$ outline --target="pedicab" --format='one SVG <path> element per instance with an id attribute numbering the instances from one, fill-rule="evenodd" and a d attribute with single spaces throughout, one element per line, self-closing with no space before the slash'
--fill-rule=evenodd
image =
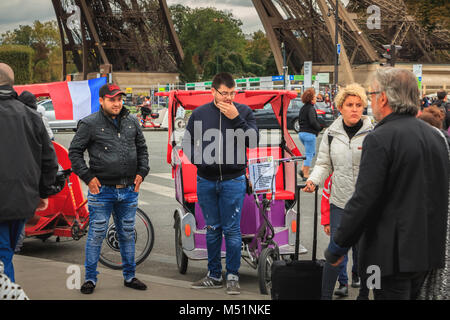
<path id="1" fill-rule="evenodd" d="M 58 243 L 61 237 L 71 238 L 74 240 L 80 240 L 87 232 L 89 224 L 89 214 L 87 204 L 87 200 L 84 196 L 79 177 L 72 172 L 70 160 L 68 156 L 68 150 L 58 143 L 53 141 L 54 147 L 58 161 L 59 170 L 57 174 L 56 184 L 53 186 L 53 194 L 48 199 L 48 207 L 42 211 L 36 211 L 33 217 L 27 220 L 25 227 L 25 236 L 38 238 L 44 241 L 55 235 Z M 151 252 L 154 241 L 154 232 L 152 224 L 146 213 L 137 207 L 135 227 L 135 243 L 136 249 L 135 256 L 136 264 L 139 264 L 145 260 Z M 122 267 L 118 236 L 112 216 L 109 222 L 105 240 L 104 240 L 99 261 L 106 266 L 115 269 L 121 269 Z"/>
<path id="2" fill-rule="evenodd" d="M 290 100 L 297 97 L 297 92 L 284 90 L 264 91 L 238 91 L 234 101 L 248 105 L 251 109 L 262 109 L 267 103 L 271 105 L 281 128 L 281 142 L 274 145 L 261 145 L 256 148 L 247 150 L 247 159 L 251 160 L 269 157 L 276 164 L 271 177 L 274 187 L 268 192 L 257 192 L 255 187 L 250 189 L 245 196 L 241 217 L 242 249 L 242 259 L 258 272 L 259 287 L 261 294 L 269 294 L 271 286 L 271 266 L 274 260 L 281 259 L 292 259 L 295 250 L 296 212 L 294 208 L 297 200 L 297 161 L 303 157 L 289 134 L 286 123 L 286 116 Z M 185 274 L 187 270 L 189 260 L 207 260 L 206 233 L 205 223 L 201 208 L 198 203 L 196 185 L 197 167 L 188 160 L 181 147 L 181 139 L 183 132 L 175 129 L 175 119 L 177 108 L 181 106 L 188 110 L 192 110 L 212 100 L 211 91 L 185 91 L 177 90 L 156 94 L 168 97 L 169 138 L 167 152 L 167 161 L 172 167 L 172 173 L 175 183 L 175 196 L 180 205 L 174 212 L 175 245 L 177 266 L 180 273 Z M 222 259 L 225 256 L 225 242 L 223 238 L 221 250 Z M 307 252 L 306 248 L 300 245 L 299 253 L 303 254 Z"/>
<path id="3" fill-rule="evenodd" d="M 151 113 L 145 116 L 142 115 L 142 109 L 141 109 L 141 113 L 140 111 L 137 115 L 137 117 L 142 128 L 160 128 L 161 126 L 161 124 L 157 123 L 154 122 L 154 120 L 159 118 L 159 114 L 155 112 L 149 112 Z M 141 106 L 137 106 L 137 108 L 142 108 L 145 105 L 139 105 Z"/>

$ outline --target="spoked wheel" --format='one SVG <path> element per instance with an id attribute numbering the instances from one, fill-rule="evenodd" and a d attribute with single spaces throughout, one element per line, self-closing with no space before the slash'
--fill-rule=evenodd
<path id="1" fill-rule="evenodd" d="M 185 274 L 187 270 L 188 264 L 188 257 L 184 254 L 182 246 L 182 242 L 181 229 L 179 219 L 176 219 L 175 224 L 175 243 L 176 257 L 177 265 L 178 269 L 181 274 Z"/>
<path id="2" fill-rule="evenodd" d="M 152 250 L 154 242 L 154 231 L 153 226 L 148 216 L 141 209 L 137 208 L 136 214 L 134 234 L 135 240 L 135 262 L 137 266 L 146 259 Z M 122 269 L 122 261 L 119 244 L 118 234 L 113 220 L 111 216 L 111 222 L 108 227 L 106 237 L 103 244 L 99 260 L 102 264 L 113 269 Z"/>
<path id="3" fill-rule="evenodd" d="M 258 267 L 258 274 L 260 293 L 265 295 L 270 294 L 272 286 L 271 275 L 271 268 L 274 261 L 278 260 L 278 257 L 274 248 L 264 248 L 261 253 L 259 258 Z"/>

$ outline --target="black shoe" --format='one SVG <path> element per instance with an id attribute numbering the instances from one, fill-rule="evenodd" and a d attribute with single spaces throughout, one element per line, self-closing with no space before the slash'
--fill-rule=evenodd
<path id="1" fill-rule="evenodd" d="M 82 294 L 92 294 L 94 290 L 96 285 L 91 281 L 86 281 L 82 286 L 80 290 Z"/>
<path id="2" fill-rule="evenodd" d="M 360 279 L 358 275 L 354 273 L 352 273 L 352 280 L 351 287 L 355 288 L 359 288 L 360 286 Z"/>
<path id="3" fill-rule="evenodd" d="M 348 296 L 348 285 L 344 285 L 340 284 L 338 289 L 334 292 L 335 295 L 340 297 L 344 297 Z"/>
<path id="4" fill-rule="evenodd" d="M 302 178 L 304 178 L 304 174 L 303 170 L 299 170 L 301 171 L 299 173 Z"/>
<path id="5" fill-rule="evenodd" d="M 124 281 L 124 284 L 127 288 L 128 287 L 138 290 L 146 290 L 147 288 L 147 286 L 142 282 L 136 278 L 133 278 L 130 282 Z"/>

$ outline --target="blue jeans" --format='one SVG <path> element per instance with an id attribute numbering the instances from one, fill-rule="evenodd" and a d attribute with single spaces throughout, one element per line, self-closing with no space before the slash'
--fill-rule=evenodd
<path id="1" fill-rule="evenodd" d="M 302 165 L 310 167 L 311 165 L 312 159 L 313 159 L 315 155 L 316 143 L 316 135 L 306 132 L 299 132 L 299 138 L 305 148 L 305 153 L 306 159 Z"/>
<path id="2" fill-rule="evenodd" d="M 348 257 L 346 254 L 342 263 L 336 267 L 331 266 L 329 263 L 326 263 L 324 267 L 322 281 L 322 300 L 331 300 L 338 276 L 340 284 L 344 285 L 348 285 L 347 268 Z M 330 203 L 330 242 L 333 242 L 333 238 L 340 224 L 342 216 L 344 210 Z M 353 258 L 354 256 L 353 266 L 352 270 L 357 271 L 356 258 L 355 260 L 356 252 L 355 247 L 351 247 L 354 253 Z"/>
<path id="3" fill-rule="evenodd" d="M 109 220 L 112 212 L 118 237 L 123 269 L 123 275 L 125 280 L 131 280 L 135 275 L 135 219 L 138 200 L 138 193 L 134 191 L 134 185 L 120 189 L 108 186 L 101 186 L 99 194 L 94 195 L 88 192 L 89 224 L 88 235 L 86 245 L 85 270 L 86 268 L 85 280 L 89 281 L 97 282 L 97 266 L 103 241 L 106 235 Z"/>
<path id="4" fill-rule="evenodd" d="M 222 233 L 225 237 L 226 251 L 226 277 L 230 274 L 238 276 L 241 259 L 241 245 L 242 241 L 240 228 L 241 212 L 246 190 L 246 186 L 245 175 L 233 179 L 222 181 L 211 181 L 197 176 L 197 190 L 198 200 L 204 217 L 207 230 L 206 237 L 208 256 L 208 270 L 210 276 L 217 279 L 221 279 L 222 275 L 221 253 Z"/>
<path id="5" fill-rule="evenodd" d="M 15 282 L 13 262 L 13 257 L 16 244 L 24 227 L 25 223 L 24 218 L 19 220 L 13 220 L 0 223 L 0 260 L 3 262 L 5 275 L 9 277 L 12 282 Z"/>

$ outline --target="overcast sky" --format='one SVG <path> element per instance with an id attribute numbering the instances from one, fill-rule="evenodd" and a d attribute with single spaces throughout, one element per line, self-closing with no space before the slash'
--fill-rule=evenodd
<path id="1" fill-rule="evenodd" d="M 0 34 L 6 31 L 15 29 L 20 25 L 31 25 L 34 20 L 46 21 L 51 20 L 56 20 L 54 11 L 51 0 L 0 0 Z M 214 7 L 220 10 L 230 10 L 234 16 L 240 19 L 243 23 L 242 30 L 246 33 L 251 33 L 263 28 L 251 0 L 224 0 L 220 1 L 210 0 L 166 0 L 169 6 L 173 4 L 182 4 L 193 8 L 200 7 Z"/>

